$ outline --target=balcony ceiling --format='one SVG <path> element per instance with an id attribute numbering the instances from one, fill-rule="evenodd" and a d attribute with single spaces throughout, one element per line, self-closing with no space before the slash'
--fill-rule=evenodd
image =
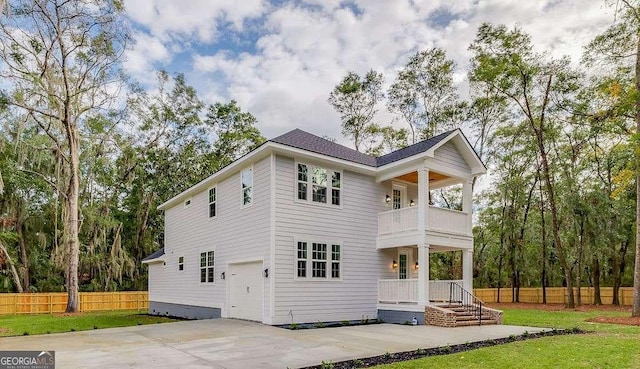
<path id="1" fill-rule="evenodd" d="M 412 172 L 397 177 L 397 179 L 412 183 L 418 183 L 418 173 L 416 172 Z M 449 178 L 448 176 L 438 173 L 429 171 L 429 182 L 441 180 Z"/>

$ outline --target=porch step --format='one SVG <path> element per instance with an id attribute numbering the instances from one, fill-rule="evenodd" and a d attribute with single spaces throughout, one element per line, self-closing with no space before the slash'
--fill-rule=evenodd
<path id="1" fill-rule="evenodd" d="M 476 326 L 480 325 L 479 321 L 476 319 L 472 320 L 462 321 L 457 321 L 456 324 L 457 327 L 468 326 Z M 497 321 L 496 320 L 488 319 L 483 319 L 482 321 L 482 325 L 496 325 Z"/>
<path id="2" fill-rule="evenodd" d="M 448 310 L 455 315 L 456 327 L 461 326 L 488 325 L 494 325 L 498 324 L 496 320 L 490 318 L 486 313 L 482 314 L 481 322 L 479 321 L 480 317 L 477 311 L 468 311 L 466 307 L 459 303 L 448 303 L 444 304 L 437 304 L 438 307 L 444 309 Z"/>

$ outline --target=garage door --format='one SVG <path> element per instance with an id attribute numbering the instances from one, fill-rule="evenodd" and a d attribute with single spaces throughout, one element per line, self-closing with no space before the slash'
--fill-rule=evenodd
<path id="1" fill-rule="evenodd" d="M 230 290 L 230 298 L 229 302 L 230 306 L 230 317 L 258 321 L 262 322 L 263 296 L 263 289 L 262 262 L 252 262 L 252 263 L 230 264 L 230 282 L 229 286 Z"/>

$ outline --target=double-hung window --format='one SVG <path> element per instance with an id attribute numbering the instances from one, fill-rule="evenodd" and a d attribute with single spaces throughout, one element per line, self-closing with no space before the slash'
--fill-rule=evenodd
<path id="1" fill-rule="evenodd" d="M 242 201 L 242 205 L 245 206 L 252 204 L 253 196 L 253 171 L 251 167 L 247 169 L 242 171 L 241 174 L 241 179 Z"/>
<path id="2" fill-rule="evenodd" d="M 341 245 L 336 243 L 298 241 L 296 244 L 296 269 L 295 274 L 298 279 L 341 279 Z"/>
<path id="3" fill-rule="evenodd" d="M 183 271 L 184 269 L 184 257 L 182 256 L 181 255 L 178 259 L 178 267 L 179 271 Z"/>
<path id="4" fill-rule="evenodd" d="M 214 262 L 215 260 L 214 255 L 214 251 L 204 252 L 200 253 L 200 283 L 214 283 Z"/>
<path id="5" fill-rule="evenodd" d="M 342 173 L 340 172 L 321 167 L 298 163 L 297 166 L 297 199 L 303 201 L 309 201 L 324 204 L 328 203 L 332 205 L 341 206 Z"/>
<path id="6" fill-rule="evenodd" d="M 214 187 L 209 189 L 208 193 L 209 207 L 209 218 L 212 218 L 216 216 L 216 211 L 217 193 L 217 189 L 218 188 Z"/>

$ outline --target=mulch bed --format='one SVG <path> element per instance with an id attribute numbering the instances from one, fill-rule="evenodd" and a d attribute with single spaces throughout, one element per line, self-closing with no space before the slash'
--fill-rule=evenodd
<path id="1" fill-rule="evenodd" d="M 319 365 L 307 367 L 302 369 L 321 369 L 326 367 L 330 367 L 336 369 L 344 369 L 370 367 L 384 364 L 388 364 L 432 356 L 445 355 L 463 352 L 480 348 L 537 338 L 552 336 L 572 334 L 580 334 L 587 333 L 577 328 L 569 330 L 555 330 L 537 333 L 527 333 L 517 336 L 513 335 L 505 338 L 475 342 L 443 347 L 424 349 L 395 353 L 389 353 L 378 356 L 324 364 L 327 366 Z"/>
<path id="2" fill-rule="evenodd" d="M 603 323 L 614 324 L 625 325 L 640 326 L 640 317 L 614 317 L 598 316 L 587 320 L 588 322 Z"/>
<path id="3" fill-rule="evenodd" d="M 595 311 L 603 311 L 626 312 L 631 313 L 631 306 L 605 305 L 580 305 L 573 309 L 567 309 L 564 304 L 548 304 L 526 303 L 491 303 L 486 306 L 500 310 L 506 308 L 515 309 L 532 309 L 546 311 L 561 311 L 565 310 L 572 311 L 582 311 L 586 312 Z"/>

